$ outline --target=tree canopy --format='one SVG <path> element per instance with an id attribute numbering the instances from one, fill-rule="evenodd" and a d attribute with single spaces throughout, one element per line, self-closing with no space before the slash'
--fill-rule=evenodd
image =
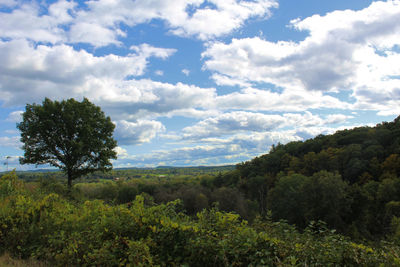
<path id="1" fill-rule="evenodd" d="M 49 164 L 64 171 L 68 178 L 68 185 L 71 186 L 73 180 L 81 176 L 98 170 L 105 171 L 113 168 L 110 159 L 116 159 L 116 153 L 114 149 L 118 143 L 113 138 L 113 133 L 115 126 L 111 121 L 110 117 L 106 117 L 103 111 L 98 107 L 85 98 L 80 102 L 73 99 L 64 100 L 60 102 L 51 100 L 46 98 L 41 105 L 37 104 L 26 104 L 26 110 L 23 114 L 23 120 L 17 126 L 21 133 L 21 142 L 23 143 L 24 157 L 20 159 L 20 164 Z"/>

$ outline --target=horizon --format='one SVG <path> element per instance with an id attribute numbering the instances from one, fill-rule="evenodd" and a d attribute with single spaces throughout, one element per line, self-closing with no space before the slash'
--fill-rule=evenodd
<path id="1" fill-rule="evenodd" d="M 91 1 L 75 1 L 57 0 L 49 2 L 35 1 L 0 0 L 0 75 L 0 158 L 9 168 L 21 171 L 35 169 L 34 165 L 19 165 L 18 160 L 23 154 L 16 125 L 20 120 L 26 104 L 41 103 L 45 97 L 55 100 L 74 98 L 80 101 L 85 97 L 100 107 L 116 124 L 114 135 L 118 143 L 118 159 L 113 162 L 114 168 L 155 168 L 159 166 L 188 167 L 234 165 L 267 153 L 273 144 L 307 140 L 321 134 L 331 134 L 339 130 L 363 126 L 373 126 L 384 121 L 393 121 L 400 113 L 400 0 L 376 1 L 355 0 L 321 1 L 266 0 L 244 1 L 190 0 L 171 3 L 160 0 L 152 1 L 150 6 L 145 0 Z M 7 167 L 1 164 L 0 173 Z"/>
<path id="2" fill-rule="evenodd" d="M 167 166 L 145 167 L 117 167 L 105 172 L 106 173 L 115 170 L 146 170 L 159 170 L 170 169 L 201 168 L 223 168 L 230 167 L 235 168 L 236 164 L 231 164 L 233 165 L 218 165 L 212 166 L 214 165 L 208 166 Z M 15 171 L 16 173 L 19 172 L 28 172 L 26 173 L 32 172 L 36 173 L 53 172 L 63 172 L 62 170 L 54 167 L 50 167 L 46 168 L 29 169 L 25 170 L 10 170 L 0 171 L 0 174 L 4 174 Z M 92 172 L 92 174 L 88 174 L 89 176 L 93 174 Z M 83 178 L 85 177 L 81 177 L 79 178 Z"/>

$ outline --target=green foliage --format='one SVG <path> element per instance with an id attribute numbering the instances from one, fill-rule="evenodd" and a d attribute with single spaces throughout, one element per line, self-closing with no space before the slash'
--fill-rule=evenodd
<path id="1" fill-rule="evenodd" d="M 237 176 L 239 171 L 239 184 L 225 182 L 224 186 L 237 186 L 245 196 L 258 204 L 260 214 L 265 214 L 265 206 L 272 210 L 272 219 L 277 220 L 284 219 L 303 229 L 312 221 L 322 220 L 328 223 L 328 227 L 334 228 L 341 232 L 358 238 L 379 239 L 391 236 L 391 222 L 393 217 L 397 215 L 397 211 L 393 203 L 400 201 L 400 116 L 394 122 L 385 122 L 374 127 L 361 127 L 350 130 L 339 131 L 332 135 L 321 135 L 303 142 L 298 141 L 289 143 L 285 145 L 279 144 L 272 147 L 269 153 L 256 158 L 248 162 L 239 164 L 235 173 L 225 173 L 223 181 L 229 181 L 229 175 Z"/>
<path id="2" fill-rule="evenodd" d="M 95 172 L 85 177 L 85 183 L 79 180 L 69 195 L 59 173 L 42 173 L 47 178 L 36 180 L 25 176 L 25 180 L 39 182 L 23 184 L 16 177 L 16 172 L 7 176 L 0 182 L 0 247 L 18 256 L 41 258 L 56 265 L 81 266 L 89 265 L 106 266 L 301 266 L 400 266 L 400 180 L 399 176 L 400 134 L 400 117 L 394 122 L 342 131 L 330 136 L 321 136 L 305 141 L 273 146 L 270 153 L 241 164 L 234 171 L 228 166 L 220 168 L 170 168 L 115 170 L 106 174 Z"/>
<path id="3" fill-rule="evenodd" d="M 86 98 L 81 102 L 70 99 L 66 101 L 52 101 L 46 98 L 41 105 L 33 104 L 28 104 L 24 113 L 22 122 L 16 126 L 21 132 L 21 142 L 23 143 L 24 157 L 20 160 L 21 164 L 49 164 L 55 167 L 62 169 L 68 177 L 68 183 L 71 187 L 71 181 L 83 175 L 99 170 L 109 170 L 112 166 L 110 159 L 116 158 L 116 153 L 114 150 L 116 143 L 112 136 L 115 127 L 110 118 L 105 116 L 101 109 L 90 102 Z"/>
<path id="4" fill-rule="evenodd" d="M 35 195 L 24 189 L 24 183 L 16 180 L 15 173 L 1 178 L 0 183 L 1 188 L 11 180 L 12 190 L 2 191 L 0 206 L 0 252 L 8 251 L 16 257 L 35 258 L 54 266 L 306 266 L 394 266 L 399 263 L 400 248 L 392 243 L 384 243 L 375 247 L 352 242 L 348 239 L 329 230 L 324 222 L 311 223 L 302 233 L 286 223 L 258 219 L 251 226 L 237 214 L 224 212 L 215 208 L 199 212 L 195 219 L 179 212 L 180 200 L 153 206 L 147 206 L 144 196 L 140 195 L 129 205 L 109 205 L 100 200 L 86 201 L 82 203 L 72 202 L 55 193 Z M 321 177 L 330 177 L 322 172 Z"/>
<path id="5" fill-rule="evenodd" d="M 11 172 L 4 175 L 0 178 L 0 199 L 6 196 L 9 196 L 15 194 L 19 194 L 24 189 L 23 182 L 19 180 L 14 170 Z"/>
<path id="6" fill-rule="evenodd" d="M 129 185 L 125 186 L 119 186 L 121 187 L 118 190 L 117 201 L 120 205 L 121 204 L 127 203 L 133 201 L 138 193 L 138 191 L 136 188 L 136 187 Z"/>
<path id="7" fill-rule="evenodd" d="M 281 177 L 277 182 L 275 187 L 270 191 L 269 196 L 269 206 L 273 213 L 273 217 L 275 220 L 279 219 L 283 219 L 287 220 L 290 224 L 296 224 L 303 227 L 306 225 L 305 216 L 306 206 L 305 199 L 303 199 L 305 196 L 302 191 L 309 178 L 305 176 L 298 174 L 293 174 L 293 175 Z"/>

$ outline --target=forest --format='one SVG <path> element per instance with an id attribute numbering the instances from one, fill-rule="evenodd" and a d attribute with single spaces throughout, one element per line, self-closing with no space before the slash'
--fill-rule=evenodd
<path id="1" fill-rule="evenodd" d="M 69 190 L 63 172 L 16 172 L 4 173 L 0 181 L 0 253 L 9 253 L 16 258 L 32 258 L 53 266 L 286 266 L 400 266 L 400 116 L 392 122 L 384 122 L 373 127 L 361 127 L 336 132 L 332 135 L 321 135 L 309 140 L 274 145 L 268 153 L 234 166 L 181 168 L 163 167 L 152 169 L 115 169 L 107 173 L 96 172 L 77 179 Z"/>

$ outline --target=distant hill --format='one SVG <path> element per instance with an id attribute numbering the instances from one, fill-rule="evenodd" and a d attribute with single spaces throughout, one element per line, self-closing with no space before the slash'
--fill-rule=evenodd
<path id="1" fill-rule="evenodd" d="M 351 183 L 365 182 L 369 180 L 380 180 L 382 175 L 400 175 L 400 116 L 392 122 L 384 122 L 379 124 L 374 127 L 359 127 L 349 130 L 343 130 L 331 135 L 320 135 L 312 139 L 304 141 L 291 142 L 285 145 L 279 144 L 273 146 L 270 152 L 245 163 L 238 164 L 237 167 L 242 177 L 251 177 L 268 174 L 272 176 L 294 172 L 309 176 L 317 172 L 324 170 L 332 172 L 337 172 L 347 181 Z"/>
<path id="2" fill-rule="evenodd" d="M 258 212 L 262 215 L 270 214 L 273 220 L 279 220 L 283 219 L 303 229 L 314 221 L 322 220 L 327 223 L 328 227 L 336 229 L 343 233 L 356 237 L 371 239 L 394 236 L 400 240 L 400 116 L 391 122 L 383 122 L 373 127 L 359 127 L 348 130 L 342 130 L 330 135 L 320 135 L 308 140 L 274 145 L 269 153 L 237 165 L 235 170 L 218 176 L 214 179 L 213 184 L 218 187 L 237 188 L 249 202 L 258 208 Z"/>

